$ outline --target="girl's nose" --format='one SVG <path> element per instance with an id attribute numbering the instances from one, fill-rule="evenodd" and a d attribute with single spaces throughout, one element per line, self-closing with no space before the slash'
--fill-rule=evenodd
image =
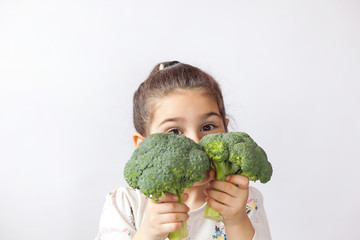
<path id="1" fill-rule="evenodd" d="M 198 143 L 202 137 L 202 135 L 198 133 L 193 133 L 189 135 L 186 136 L 191 139 L 195 142 Z"/>

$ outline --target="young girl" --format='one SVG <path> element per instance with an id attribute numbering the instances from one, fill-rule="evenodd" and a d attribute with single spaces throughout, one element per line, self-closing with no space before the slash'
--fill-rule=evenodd
<path id="1" fill-rule="evenodd" d="M 271 239 L 261 193 L 253 187 L 249 187 L 249 181 L 246 177 L 239 175 L 234 175 L 227 177 L 226 181 L 214 181 L 215 171 L 210 169 L 203 181 L 195 183 L 191 188 L 185 190 L 184 203 L 177 203 L 177 195 L 167 194 L 157 202 L 147 199 L 139 191 L 124 187 L 113 191 L 107 197 L 100 221 L 100 230 L 96 240 L 123 240 L 127 239 L 140 240 L 165 240 L 170 233 L 181 229 L 183 222 L 187 220 L 188 234 L 187 239 L 195 240 L 216 239 L 228 240 L 257 239 L 266 240 Z M 168 132 L 185 136 L 197 142 L 205 135 L 214 133 L 227 132 L 228 121 L 226 114 L 222 95 L 219 85 L 211 76 L 197 68 L 189 65 L 175 61 L 157 64 L 146 80 L 142 83 L 134 94 L 133 105 L 133 118 L 136 131 L 133 135 L 133 140 L 136 147 L 150 134 L 162 132 Z M 223 221 L 219 223 L 203 217 L 206 203 L 223 215 Z"/>

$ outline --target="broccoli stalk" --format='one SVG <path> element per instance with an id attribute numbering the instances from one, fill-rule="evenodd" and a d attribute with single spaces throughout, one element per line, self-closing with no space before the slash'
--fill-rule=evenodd
<path id="1" fill-rule="evenodd" d="M 185 188 L 190 188 L 196 181 L 201 181 L 205 178 L 205 174 L 209 168 L 209 161 L 208 157 L 201 147 L 192 140 L 184 136 L 180 136 L 169 133 L 155 133 L 145 138 L 144 140 L 133 153 L 130 159 L 125 165 L 124 176 L 130 187 L 138 189 L 146 196 L 151 198 L 155 201 L 164 196 L 166 192 L 178 195 L 178 202 L 182 202 L 182 198 Z M 187 227 L 185 221 L 182 229 L 169 235 L 169 240 L 179 240 L 187 237 Z"/>
<path id="2" fill-rule="evenodd" d="M 213 166 L 216 170 L 216 180 L 225 181 L 227 175 L 240 174 L 249 178 L 249 180 L 255 181 L 260 180 L 260 182 L 265 183 L 270 180 L 272 173 L 272 167 L 267 158 L 265 151 L 255 143 L 253 139 L 247 134 L 243 132 L 232 132 L 228 133 L 219 133 L 207 135 L 201 139 L 199 143 L 207 154 Z M 205 211 L 204 217 L 217 221 L 222 221 L 222 215 L 219 213 L 208 205 L 207 204 Z"/>
<path id="3" fill-rule="evenodd" d="M 179 230 L 175 232 L 170 233 L 169 236 L 169 240 L 181 240 L 187 237 L 188 236 L 187 229 L 187 221 L 183 222 L 183 227 Z M 183 193 L 181 193 L 177 194 L 178 198 L 177 202 L 181 203 L 183 202 L 182 197 L 183 197 Z"/>

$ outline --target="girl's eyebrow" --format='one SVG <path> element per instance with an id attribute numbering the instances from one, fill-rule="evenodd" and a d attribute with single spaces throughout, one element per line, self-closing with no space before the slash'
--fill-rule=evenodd
<path id="1" fill-rule="evenodd" d="M 201 119 L 204 120 L 205 120 L 210 117 L 212 116 L 216 116 L 220 118 L 221 118 L 220 114 L 219 114 L 215 112 L 210 112 L 205 114 L 204 114 Z"/>
<path id="2" fill-rule="evenodd" d="M 159 127 L 164 124 L 168 122 L 182 122 L 183 120 L 184 119 L 179 117 L 177 118 L 169 118 L 162 121 L 158 126 Z"/>
<path id="3" fill-rule="evenodd" d="M 159 127 L 164 124 L 168 122 L 183 122 L 184 120 L 185 119 L 180 117 L 176 117 L 174 118 L 168 118 L 162 121 L 158 126 Z M 201 117 L 201 121 L 203 121 L 212 116 L 216 116 L 220 118 L 222 117 L 217 113 L 215 112 L 210 112 L 205 114 Z"/>

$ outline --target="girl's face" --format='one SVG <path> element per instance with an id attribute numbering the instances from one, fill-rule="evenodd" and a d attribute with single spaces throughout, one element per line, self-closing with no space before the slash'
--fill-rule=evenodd
<path id="1" fill-rule="evenodd" d="M 225 127 L 216 102 L 210 95 L 208 95 L 204 89 L 177 89 L 166 96 L 155 102 L 153 109 L 153 115 L 149 129 L 150 134 L 164 132 L 169 132 L 180 135 L 183 135 L 198 143 L 201 138 L 208 134 L 215 133 L 225 132 Z"/>
<path id="2" fill-rule="evenodd" d="M 156 101 L 153 107 L 153 114 L 149 129 L 149 134 L 169 132 L 180 135 L 183 135 L 198 143 L 203 136 L 213 133 L 225 132 L 225 127 L 216 102 L 204 89 L 190 89 L 192 90 L 177 89 L 166 96 Z M 200 182 L 196 182 L 193 186 L 203 186 L 213 179 L 215 176 L 215 172 L 212 168 L 206 175 L 204 180 Z M 145 137 L 135 133 L 134 138 L 135 145 L 138 146 Z M 226 119 L 226 124 L 228 123 L 228 119 Z"/>

